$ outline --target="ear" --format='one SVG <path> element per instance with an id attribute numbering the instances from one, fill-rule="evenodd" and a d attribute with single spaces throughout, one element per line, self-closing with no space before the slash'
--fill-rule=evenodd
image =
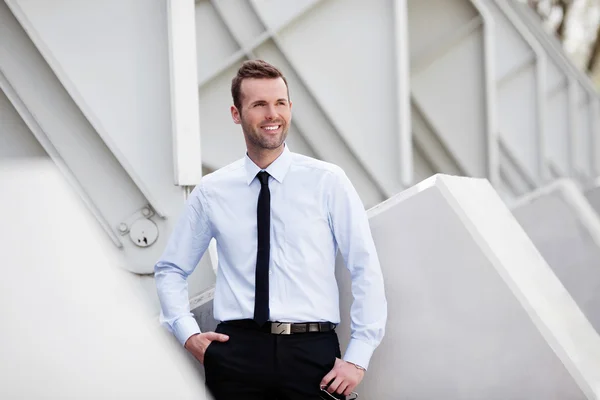
<path id="1" fill-rule="evenodd" d="M 230 110 L 231 112 L 232 118 L 234 123 L 239 124 L 241 123 L 241 119 L 240 114 L 238 110 L 235 106 L 231 106 Z"/>

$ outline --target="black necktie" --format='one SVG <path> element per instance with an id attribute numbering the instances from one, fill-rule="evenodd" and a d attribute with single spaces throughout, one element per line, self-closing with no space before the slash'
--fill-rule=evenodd
<path id="1" fill-rule="evenodd" d="M 269 268 L 270 246 L 270 193 L 268 185 L 269 174 L 265 171 L 260 171 L 257 176 L 261 183 L 261 188 L 258 199 L 257 214 L 257 231 L 258 235 L 257 252 L 257 258 L 255 278 L 255 300 L 254 319 L 261 327 L 269 318 L 269 277 L 268 272 Z"/>

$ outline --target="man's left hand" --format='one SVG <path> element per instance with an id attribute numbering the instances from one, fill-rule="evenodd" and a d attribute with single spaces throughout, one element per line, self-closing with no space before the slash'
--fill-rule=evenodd
<path id="1" fill-rule="evenodd" d="M 343 394 L 345 397 L 349 395 L 363 379 L 365 371 L 356 367 L 355 365 L 337 358 L 336 359 L 333 369 L 322 379 L 321 386 L 327 386 L 331 382 L 327 390 L 330 393 L 334 393 Z"/>

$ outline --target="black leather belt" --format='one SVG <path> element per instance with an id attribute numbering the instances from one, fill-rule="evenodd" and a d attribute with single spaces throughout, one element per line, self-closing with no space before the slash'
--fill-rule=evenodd
<path id="1" fill-rule="evenodd" d="M 315 322 L 297 323 L 275 322 L 266 322 L 263 326 L 259 326 L 257 323 L 250 319 L 240 320 L 224 321 L 223 323 L 227 325 L 236 326 L 248 329 L 258 330 L 263 332 L 282 335 L 286 335 L 302 333 L 327 332 L 334 330 L 337 326 L 330 322 Z"/>

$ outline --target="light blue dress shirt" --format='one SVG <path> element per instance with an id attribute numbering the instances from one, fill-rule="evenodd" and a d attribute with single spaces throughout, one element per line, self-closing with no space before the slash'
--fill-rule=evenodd
<path id="1" fill-rule="evenodd" d="M 286 144 L 283 153 L 265 170 L 270 174 L 269 185 L 271 196 L 271 246 L 269 271 L 270 307 L 270 320 L 286 322 L 340 321 L 338 286 L 335 277 L 335 258 L 339 248 L 352 277 L 351 339 L 343 358 L 367 369 L 372 354 L 384 336 L 387 314 L 387 306 L 381 269 L 364 207 L 356 191 L 342 169 L 332 164 L 291 152 Z M 214 316 L 219 321 L 254 318 L 254 287 L 257 245 L 257 205 L 260 183 L 256 176 L 261 169 L 247 156 L 203 178 L 193 191 L 161 257 L 155 266 L 155 277 L 162 310 L 160 320 L 183 344 L 193 334 L 200 332 L 199 326 L 190 312 L 186 280 L 196 267 L 214 236 L 216 240 L 219 261 L 214 300 Z"/>

